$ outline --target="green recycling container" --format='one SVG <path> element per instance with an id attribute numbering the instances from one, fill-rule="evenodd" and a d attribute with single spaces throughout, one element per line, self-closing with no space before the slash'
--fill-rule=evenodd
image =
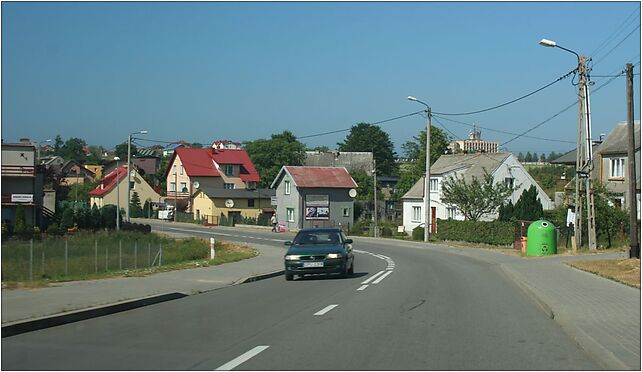
<path id="1" fill-rule="evenodd" d="M 526 256 L 542 256 L 553 255 L 557 253 L 557 235 L 555 226 L 551 222 L 544 220 L 538 220 L 530 224 L 527 233 L 527 239 Z"/>

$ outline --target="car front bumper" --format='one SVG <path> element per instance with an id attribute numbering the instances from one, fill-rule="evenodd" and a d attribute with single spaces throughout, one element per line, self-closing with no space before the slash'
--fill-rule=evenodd
<path id="1" fill-rule="evenodd" d="M 322 261 L 311 261 L 291 260 L 285 261 L 285 273 L 288 274 L 298 275 L 311 274 L 320 274 L 343 273 L 347 272 L 347 260 L 343 259 L 326 259 Z M 305 267 L 306 264 L 311 262 L 315 262 L 318 266 L 321 262 L 323 267 Z"/>

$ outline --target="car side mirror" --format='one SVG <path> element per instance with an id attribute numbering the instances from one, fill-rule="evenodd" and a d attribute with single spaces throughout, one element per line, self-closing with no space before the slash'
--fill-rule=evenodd
<path id="1" fill-rule="evenodd" d="M 352 244 L 353 242 L 353 240 L 351 239 L 346 239 L 344 242 L 344 244 Z"/>
<path id="2" fill-rule="evenodd" d="M 293 245 L 293 242 L 291 241 L 286 241 L 285 240 L 284 245 L 289 246 Z"/>

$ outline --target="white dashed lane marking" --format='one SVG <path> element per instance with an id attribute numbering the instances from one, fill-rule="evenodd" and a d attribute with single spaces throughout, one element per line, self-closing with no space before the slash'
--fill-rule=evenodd
<path id="1" fill-rule="evenodd" d="M 338 306 L 338 304 L 333 304 L 335 305 L 330 305 L 319 311 L 314 314 L 314 315 L 319 316 L 323 315 L 330 311 Z"/>
<path id="2" fill-rule="evenodd" d="M 217 368 L 216 370 L 227 371 L 231 370 L 245 362 L 255 356 L 267 349 L 270 346 L 258 346 L 227 363 Z"/>

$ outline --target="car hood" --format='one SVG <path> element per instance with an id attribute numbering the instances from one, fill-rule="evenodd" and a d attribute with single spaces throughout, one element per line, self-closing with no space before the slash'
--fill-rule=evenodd
<path id="1" fill-rule="evenodd" d="M 346 251 L 342 245 L 307 245 L 305 246 L 292 246 L 288 249 L 287 254 L 306 255 L 316 255 L 332 253 L 343 253 Z"/>

